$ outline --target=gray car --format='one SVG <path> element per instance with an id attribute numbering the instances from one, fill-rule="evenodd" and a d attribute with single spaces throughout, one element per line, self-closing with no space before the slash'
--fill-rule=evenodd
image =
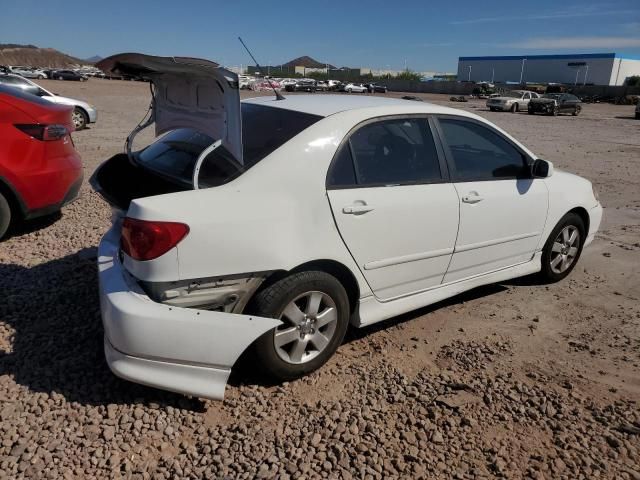
<path id="1" fill-rule="evenodd" d="M 48 91 L 42 87 L 30 80 L 14 74 L 0 73 L 0 85 L 6 85 L 12 87 L 18 88 L 28 93 L 33 94 L 53 103 L 73 106 L 74 108 L 72 115 L 72 119 L 76 130 L 82 130 L 90 123 L 95 123 L 97 119 L 97 111 L 93 105 L 83 101 L 57 95 Z"/>
<path id="2" fill-rule="evenodd" d="M 492 111 L 509 111 L 513 113 L 520 111 L 527 111 L 529 101 L 533 98 L 539 98 L 539 95 L 535 92 L 523 90 L 514 90 L 512 91 L 507 91 L 500 96 L 489 98 L 486 103 L 486 106 Z"/>

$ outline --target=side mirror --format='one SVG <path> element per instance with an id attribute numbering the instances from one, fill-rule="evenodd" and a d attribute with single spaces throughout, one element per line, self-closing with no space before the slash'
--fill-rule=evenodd
<path id="1" fill-rule="evenodd" d="M 531 176 L 534 178 L 546 178 L 551 176 L 553 172 L 553 163 L 540 159 L 536 159 L 531 166 Z"/>

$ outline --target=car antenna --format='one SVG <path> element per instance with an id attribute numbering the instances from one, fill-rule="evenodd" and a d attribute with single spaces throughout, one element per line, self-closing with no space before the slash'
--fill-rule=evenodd
<path id="1" fill-rule="evenodd" d="M 250 51 L 240 36 L 237 37 L 247 52 L 253 60 L 255 62 L 256 66 L 259 70 L 263 70 L 262 69 L 255 58 Z M 286 98 L 279 93 L 271 82 L 270 78 L 266 78 L 270 86 L 273 90 L 275 94 L 276 98 L 276 100 L 283 100 Z"/>

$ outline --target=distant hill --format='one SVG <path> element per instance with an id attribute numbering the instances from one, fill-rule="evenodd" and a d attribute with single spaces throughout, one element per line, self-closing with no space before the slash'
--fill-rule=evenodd
<path id="1" fill-rule="evenodd" d="M 71 56 L 54 49 L 48 48 L 42 48 L 32 45 L 8 44 L 0 44 L 0 65 L 18 65 L 53 68 L 70 67 L 87 64 L 89 62 Z"/>
<path id="2" fill-rule="evenodd" d="M 282 65 L 282 67 L 292 67 L 301 66 L 307 68 L 325 68 L 329 65 L 329 68 L 335 68 L 333 65 L 318 61 L 308 56 L 303 56 L 294 59 Z"/>
<path id="3" fill-rule="evenodd" d="M 87 62 L 93 64 L 97 63 L 98 62 L 104 58 L 98 55 L 95 55 L 84 60 Z"/>

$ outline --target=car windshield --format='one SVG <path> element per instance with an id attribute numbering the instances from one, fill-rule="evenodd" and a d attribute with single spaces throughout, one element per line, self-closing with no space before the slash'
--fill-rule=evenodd
<path id="1" fill-rule="evenodd" d="M 560 98 L 562 94 L 554 93 L 550 94 L 545 94 L 541 97 L 544 98 L 554 99 L 558 99 Z"/>
<path id="2" fill-rule="evenodd" d="M 515 98 L 521 98 L 522 96 L 522 92 L 516 91 L 507 91 L 509 92 L 505 92 L 502 96 L 506 97 Z"/>
<path id="3" fill-rule="evenodd" d="M 221 146 L 211 152 L 202 163 L 198 179 L 199 188 L 213 187 L 227 183 L 240 175 L 298 134 L 321 119 L 322 117 L 305 113 L 247 103 L 241 103 L 242 120 L 243 164 L 239 163 L 228 150 Z M 216 141 L 209 136 L 190 128 L 181 128 L 169 132 L 135 155 L 136 162 L 145 168 L 183 184 L 192 186 L 193 172 L 197 160 L 204 150 Z"/>

